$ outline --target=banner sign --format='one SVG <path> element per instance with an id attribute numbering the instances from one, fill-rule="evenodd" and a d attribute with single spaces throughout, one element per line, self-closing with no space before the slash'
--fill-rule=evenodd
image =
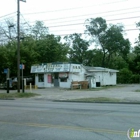
<path id="1" fill-rule="evenodd" d="M 69 75 L 66 73 L 59 73 L 59 77 L 61 78 L 65 78 Z"/>

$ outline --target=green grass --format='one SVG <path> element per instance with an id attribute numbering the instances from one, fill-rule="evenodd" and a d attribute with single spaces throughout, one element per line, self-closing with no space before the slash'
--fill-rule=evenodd
<path id="1" fill-rule="evenodd" d="M 33 93 L 0 93 L 0 99 L 9 99 L 22 98 L 28 98 L 36 96 L 39 96 L 39 94 Z"/>
<path id="2" fill-rule="evenodd" d="M 95 98 L 84 98 L 76 99 L 68 100 L 66 101 L 75 102 L 86 102 L 90 103 L 99 102 L 116 102 L 114 103 L 118 102 L 122 101 L 121 100 L 113 98 L 99 97 Z"/>
<path id="3" fill-rule="evenodd" d="M 140 88 L 139 90 L 135 90 L 135 92 L 140 92 Z"/>

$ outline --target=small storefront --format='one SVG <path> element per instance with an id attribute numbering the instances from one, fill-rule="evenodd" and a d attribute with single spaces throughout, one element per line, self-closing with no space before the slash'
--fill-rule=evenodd
<path id="1" fill-rule="evenodd" d="M 99 67 L 91 67 L 83 66 L 82 64 L 64 63 L 57 62 L 55 63 L 48 63 L 39 65 L 35 65 L 31 66 L 31 73 L 34 73 L 35 75 L 35 84 L 39 87 L 37 88 L 55 87 L 70 88 L 71 86 L 71 82 L 74 81 L 85 81 L 85 80 L 89 82 L 89 87 L 94 88 L 100 85 L 100 86 L 107 85 L 116 85 L 116 73 L 119 71 L 110 69 Z"/>
<path id="2" fill-rule="evenodd" d="M 81 65 L 81 64 L 63 63 L 45 63 L 47 64 L 37 65 L 33 65 L 31 68 L 31 73 L 35 73 L 35 83 L 39 88 L 50 87 L 57 87 L 70 88 L 71 84 L 72 81 L 79 80 L 83 80 L 85 79 L 84 74 L 84 69 Z"/>

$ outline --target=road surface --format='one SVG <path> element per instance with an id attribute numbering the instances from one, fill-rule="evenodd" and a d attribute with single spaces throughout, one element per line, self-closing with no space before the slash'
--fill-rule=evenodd
<path id="1" fill-rule="evenodd" d="M 0 100 L 0 140 L 120 140 L 120 139 L 124 140 L 128 140 L 127 135 L 127 131 L 129 128 L 133 128 L 136 130 L 140 129 L 140 105 L 122 104 L 107 104 L 85 103 L 72 103 L 60 102 L 40 101 L 21 99 L 23 100 Z"/>

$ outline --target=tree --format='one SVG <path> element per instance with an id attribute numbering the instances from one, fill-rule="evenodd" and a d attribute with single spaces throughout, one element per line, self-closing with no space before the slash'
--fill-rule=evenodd
<path id="1" fill-rule="evenodd" d="M 118 74 L 117 79 L 118 83 L 130 83 L 131 81 L 132 73 L 129 69 L 125 68 L 124 68 L 120 70 Z"/>
<path id="2" fill-rule="evenodd" d="M 94 19 L 93 18 L 89 19 L 86 20 L 86 33 L 91 36 L 93 43 L 94 41 L 97 45 L 101 46 L 103 52 L 102 63 L 103 68 L 105 65 L 105 53 L 106 53 L 104 44 L 102 42 L 102 38 L 105 33 L 106 29 L 107 29 L 107 25 L 106 20 L 102 19 L 104 18 L 98 17 Z"/>
<path id="3" fill-rule="evenodd" d="M 48 27 L 46 27 L 42 21 L 36 21 L 35 25 L 32 27 L 32 33 L 35 40 L 37 40 L 41 39 L 47 35 L 48 33 Z"/>
<path id="4" fill-rule="evenodd" d="M 103 57 L 103 53 L 102 53 L 101 49 L 93 49 L 91 50 L 87 50 L 86 55 L 86 61 L 87 59 L 86 64 L 88 66 L 101 66 L 102 65 L 102 61 L 101 58 Z"/>
<path id="5" fill-rule="evenodd" d="M 55 37 L 54 35 L 48 35 L 46 36 L 42 39 L 36 41 L 36 45 L 35 50 L 39 55 L 37 56 L 37 60 L 38 59 L 40 63 L 48 63 L 58 61 L 66 61 L 67 59 L 68 48 L 67 45 L 60 42 L 61 38 L 62 37 L 57 36 L 59 37 Z"/>
<path id="6" fill-rule="evenodd" d="M 110 61 L 114 55 L 112 54 L 121 55 L 125 58 L 129 52 L 130 48 L 130 43 L 128 39 L 124 39 L 123 34 L 123 27 L 119 25 L 111 25 L 107 26 L 106 20 L 100 17 L 101 18 L 90 19 L 86 20 L 86 33 L 88 33 L 92 38 L 93 42 L 97 43 L 95 44 L 99 46 L 100 46 L 103 53 L 102 60 L 102 66 L 105 67 L 109 67 L 110 65 Z"/>
<path id="7" fill-rule="evenodd" d="M 21 40 L 20 47 L 20 57 L 21 55 L 20 59 L 20 63 L 25 65 L 24 74 L 25 75 L 27 76 L 31 74 L 30 73 L 31 65 L 40 63 L 39 59 L 38 61 L 39 53 L 35 51 L 36 47 L 36 43 L 34 39 L 30 36 L 26 36 L 24 40 L 22 42 Z"/>
<path id="8" fill-rule="evenodd" d="M 70 61 L 83 64 L 86 64 L 88 60 L 87 57 L 87 51 L 89 44 L 88 42 L 83 39 L 82 40 L 82 35 L 80 34 L 75 33 L 75 34 L 70 35 L 65 37 L 65 39 L 69 47 L 69 57 Z"/>
<path id="9" fill-rule="evenodd" d="M 112 64 L 111 62 L 110 68 L 111 68 L 115 69 L 120 70 L 124 68 L 129 69 L 129 65 L 128 62 L 123 59 L 122 56 L 113 56 L 113 58 L 111 60 Z"/>
<path id="10" fill-rule="evenodd" d="M 135 43 L 136 44 L 133 50 L 133 52 L 132 52 L 134 57 L 132 58 L 134 59 L 129 60 L 129 67 L 131 71 L 135 74 L 140 74 L 140 33 L 137 40 Z M 140 26 L 140 23 L 139 21 L 136 25 L 139 29 Z"/>

